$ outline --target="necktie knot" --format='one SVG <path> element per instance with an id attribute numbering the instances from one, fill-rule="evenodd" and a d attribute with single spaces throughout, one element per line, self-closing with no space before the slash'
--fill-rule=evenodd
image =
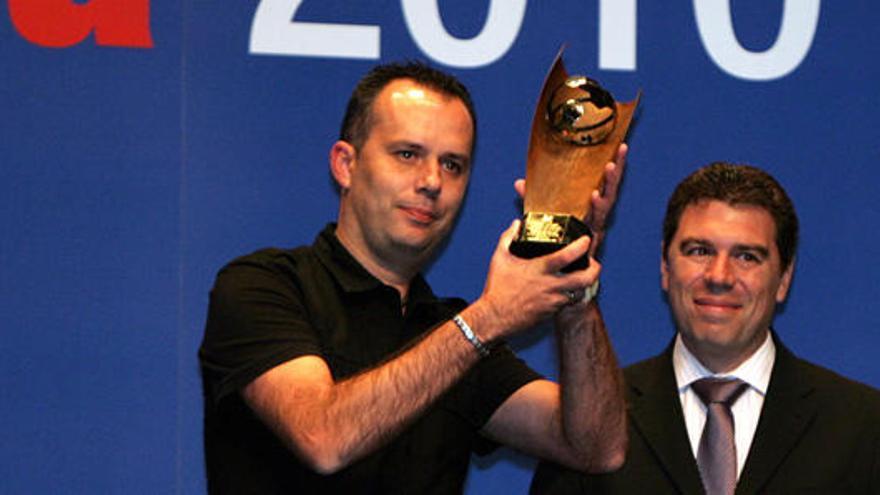
<path id="1" fill-rule="evenodd" d="M 729 406 L 735 402 L 742 393 L 746 390 L 748 385 L 744 382 L 738 379 L 703 378 L 694 382 L 691 386 L 697 395 L 707 407 L 711 403 L 720 403 Z"/>

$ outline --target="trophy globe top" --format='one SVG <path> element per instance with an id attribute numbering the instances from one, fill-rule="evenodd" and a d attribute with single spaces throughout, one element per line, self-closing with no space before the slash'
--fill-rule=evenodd
<path id="1" fill-rule="evenodd" d="M 563 140 L 581 146 L 592 146 L 602 143 L 611 134 L 615 127 L 617 112 L 615 101 L 611 94 L 594 80 L 584 76 L 577 75 L 569 77 L 552 92 L 547 102 L 547 118 L 551 126 Z"/>

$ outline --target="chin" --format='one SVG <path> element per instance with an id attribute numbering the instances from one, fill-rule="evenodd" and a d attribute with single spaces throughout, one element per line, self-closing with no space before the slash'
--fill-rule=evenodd
<path id="1" fill-rule="evenodd" d="M 735 338 L 730 335 L 730 332 L 721 329 L 705 328 L 693 330 L 686 339 L 703 348 L 710 349 L 722 349 L 727 348 L 735 344 Z"/>
<path id="2" fill-rule="evenodd" d="M 727 347 L 734 343 L 735 337 L 731 336 L 730 333 L 724 330 L 716 330 L 708 329 L 699 333 L 698 332 L 700 342 L 701 342 L 705 345 L 710 345 L 713 347 Z"/>
<path id="3" fill-rule="evenodd" d="M 436 244 L 431 239 L 415 240 L 411 237 L 401 241 L 395 242 L 396 249 L 401 253 L 405 253 L 410 256 L 424 256 L 434 250 Z"/>
<path id="4" fill-rule="evenodd" d="M 416 249 L 432 249 L 443 242 L 448 232 L 448 229 L 439 229 L 434 226 L 426 226 L 415 230 L 417 231 L 405 237 L 407 239 L 402 239 L 403 243 L 407 244 Z"/>

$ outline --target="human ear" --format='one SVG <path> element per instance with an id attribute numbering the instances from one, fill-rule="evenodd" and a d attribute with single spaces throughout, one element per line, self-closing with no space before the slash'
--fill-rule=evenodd
<path id="1" fill-rule="evenodd" d="M 352 169 L 356 161 L 356 151 L 353 145 L 345 141 L 339 140 L 332 145 L 329 155 L 330 172 L 341 189 L 349 189 L 351 182 Z"/>
<path id="2" fill-rule="evenodd" d="M 777 289 L 775 298 L 777 303 L 783 303 L 786 298 L 792 282 L 795 262 L 795 259 L 792 260 L 787 268 L 783 271 L 779 287 Z"/>
<path id="3" fill-rule="evenodd" d="M 661 242 L 661 286 L 664 291 L 668 291 L 669 285 L 669 270 L 668 263 L 666 257 L 665 245 Z"/>

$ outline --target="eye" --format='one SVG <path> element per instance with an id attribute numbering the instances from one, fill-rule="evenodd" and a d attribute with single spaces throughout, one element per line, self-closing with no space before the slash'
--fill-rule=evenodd
<path id="1" fill-rule="evenodd" d="M 413 151 L 408 149 L 403 149 L 405 150 L 400 150 L 396 152 L 396 155 L 400 158 L 405 161 L 409 161 L 415 158 L 417 154 Z"/>
<path id="2" fill-rule="evenodd" d="M 739 260 L 749 264 L 756 264 L 762 262 L 763 258 L 756 254 L 748 251 L 745 251 L 738 253 L 734 256 Z"/>
<path id="3" fill-rule="evenodd" d="M 682 251 L 685 256 L 696 257 L 702 257 L 707 256 L 711 254 L 711 250 L 707 246 L 699 245 L 692 245 L 690 246 L 686 246 Z"/>
<path id="4" fill-rule="evenodd" d="M 441 159 L 441 164 L 444 169 L 456 175 L 460 175 L 464 170 L 464 165 L 458 160 L 449 158 Z"/>

